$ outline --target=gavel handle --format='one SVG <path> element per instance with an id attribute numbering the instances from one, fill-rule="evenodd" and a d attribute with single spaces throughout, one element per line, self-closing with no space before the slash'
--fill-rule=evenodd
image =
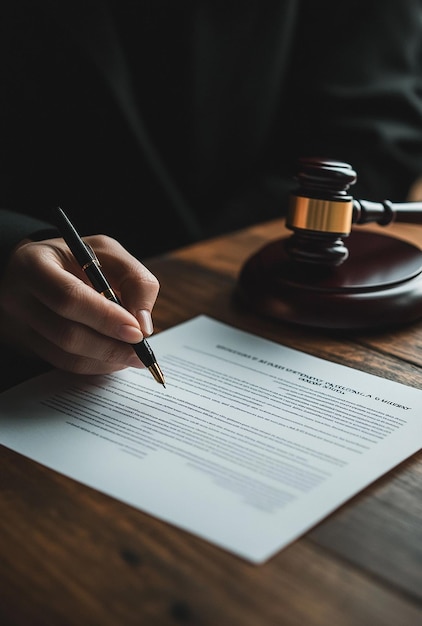
<path id="1" fill-rule="evenodd" d="M 422 202 L 393 203 L 388 200 L 381 202 L 374 202 L 366 200 L 355 200 L 353 202 L 353 212 L 352 223 L 357 224 L 365 224 L 375 222 L 381 225 L 387 225 L 394 221 L 401 222 L 405 222 L 417 224 L 422 224 Z"/>

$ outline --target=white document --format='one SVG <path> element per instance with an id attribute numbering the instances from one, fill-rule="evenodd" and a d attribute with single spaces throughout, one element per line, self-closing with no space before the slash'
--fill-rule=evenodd
<path id="1" fill-rule="evenodd" d="M 251 562 L 262 563 L 305 532 L 349 498 L 422 447 L 422 391 L 323 360 L 240 331 L 202 315 L 149 339 L 166 379 L 166 389 L 156 382 L 148 370 L 129 369 L 112 375 L 85 378 L 51 371 L 0 395 L 0 443 L 63 474 L 215 544 Z"/>

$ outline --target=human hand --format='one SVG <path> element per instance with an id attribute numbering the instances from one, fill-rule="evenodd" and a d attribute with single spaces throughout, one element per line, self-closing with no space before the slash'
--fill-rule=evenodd
<path id="1" fill-rule="evenodd" d="M 0 340 L 24 353 L 37 356 L 57 368 L 80 374 L 105 374 L 128 367 L 144 367 L 130 344 L 138 343 L 153 332 L 151 313 L 159 291 L 159 283 L 155 276 L 115 240 L 104 235 L 93 235 L 84 239 L 94 250 L 109 281 L 124 307 L 117 305 L 95 291 L 88 281 L 63 239 L 59 238 L 36 242 L 24 242 L 15 249 L 11 256 L 0 281 Z"/>

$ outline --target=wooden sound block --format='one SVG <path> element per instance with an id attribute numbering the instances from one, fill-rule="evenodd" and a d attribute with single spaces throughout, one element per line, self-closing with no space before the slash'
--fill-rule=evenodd
<path id="1" fill-rule="evenodd" d="M 301 264 L 291 260 L 285 250 L 286 238 L 269 243 L 248 259 L 240 272 L 236 292 L 241 301 L 259 313 L 278 319 L 300 325 L 333 329 L 378 329 L 410 323 L 422 317 L 422 251 L 408 242 L 386 235 L 369 232 L 353 231 L 346 241 L 350 257 L 338 267 L 326 267 L 313 264 Z"/>

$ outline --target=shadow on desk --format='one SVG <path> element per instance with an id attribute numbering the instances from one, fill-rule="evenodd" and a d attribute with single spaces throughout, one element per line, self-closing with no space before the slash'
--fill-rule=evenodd
<path id="1" fill-rule="evenodd" d="M 29 357 L 17 352 L 8 346 L 1 345 L 1 352 L 3 365 L 0 380 L 0 393 L 30 378 L 48 371 L 52 369 L 51 365 L 34 357 Z"/>

